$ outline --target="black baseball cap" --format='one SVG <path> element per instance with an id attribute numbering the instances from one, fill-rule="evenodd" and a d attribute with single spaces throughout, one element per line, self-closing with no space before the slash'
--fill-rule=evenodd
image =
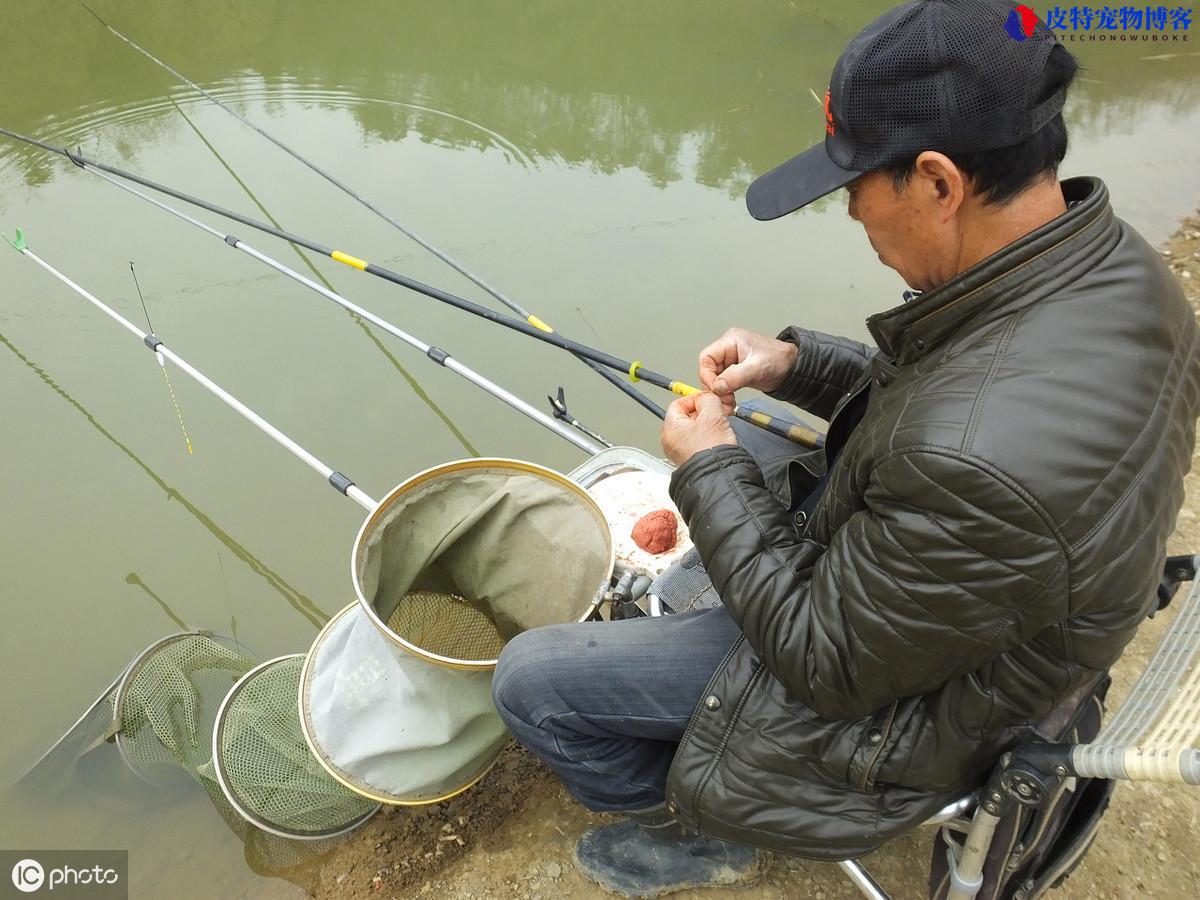
<path id="1" fill-rule="evenodd" d="M 1066 87 L 1041 98 L 1041 75 L 1057 39 L 1031 9 L 1000 0 L 918 0 L 891 9 L 864 28 L 844 50 L 836 63 L 825 99 L 826 140 L 757 178 L 746 192 L 747 208 L 756 219 L 769 220 L 788 214 L 841 187 L 864 173 L 910 160 L 926 149 L 949 153 L 966 153 L 1015 145 L 1036 132 L 1062 111 Z"/>

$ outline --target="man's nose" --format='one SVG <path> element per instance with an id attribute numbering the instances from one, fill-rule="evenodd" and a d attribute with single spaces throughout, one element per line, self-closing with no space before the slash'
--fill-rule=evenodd
<path id="1" fill-rule="evenodd" d="M 848 214 L 854 221 L 859 221 L 857 210 L 856 202 L 854 197 L 851 194 L 848 198 L 847 208 Z"/>

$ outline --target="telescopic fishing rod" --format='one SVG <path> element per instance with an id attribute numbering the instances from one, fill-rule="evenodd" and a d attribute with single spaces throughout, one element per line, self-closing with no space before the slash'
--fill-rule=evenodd
<path id="1" fill-rule="evenodd" d="M 225 244 L 254 258 L 368 321 L 420 351 L 436 363 L 452 370 L 505 403 L 551 430 L 582 450 L 593 455 L 603 448 L 589 438 L 573 430 L 457 360 L 444 350 L 426 343 L 388 321 L 353 303 L 337 293 L 278 261 L 232 235 L 226 234 L 187 214 L 99 171 L 92 170 L 93 174 L 121 189 L 222 240 Z"/>
<path id="2" fill-rule="evenodd" d="M 563 349 L 628 375 L 634 381 L 645 381 L 683 396 L 699 392 L 697 388 L 647 368 L 639 361 L 629 361 L 570 339 L 556 332 L 545 332 L 531 325 L 339 250 L 331 248 L 122 169 L 89 159 L 79 152 L 52 145 L 1 127 L 0 135 L 64 156 L 76 165 L 131 193 L 220 237 L 232 246 L 238 247 L 236 240 L 104 174 L 108 173 L 228 219 L 412 290 L 459 309 Z M 735 408 L 734 416 L 770 432 L 810 448 L 823 446 L 824 436 L 814 430 L 763 414 Z M 331 292 L 271 260 L 267 264 L 328 296 Z M 390 326 L 351 304 L 352 308 L 387 331 Z M 335 297 L 329 297 L 344 305 L 349 302 Z M 255 251 L 250 254 L 262 259 L 262 255 Z"/>
<path id="3" fill-rule="evenodd" d="M 347 476 L 327 465 L 206 376 L 169 348 L 155 334 L 145 332 L 54 267 L 31 250 L 21 229 L 17 229 L 15 239 L 4 238 L 15 250 L 33 261 L 80 296 L 87 300 L 136 337 L 161 361 L 165 359 L 173 363 L 182 371 L 310 467 L 322 475 L 337 491 L 353 500 L 369 512 L 377 507 L 378 503 L 364 492 Z"/>
<path id="4" fill-rule="evenodd" d="M 342 181 L 251 121 L 215 96 L 155 56 L 111 25 L 85 3 L 79 0 L 80 5 L 111 33 L 176 78 L 235 118 L 366 208 L 465 277 L 508 308 L 519 315 L 529 324 L 544 332 L 553 333 L 554 329 L 449 255 L 402 224 Z M 645 397 L 630 384 L 597 365 L 593 360 L 575 354 L 587 365 L 611 383 L 661 419 L 666 414 L 662 408 Z"/>
<path id="5" fill-rule="evenodd" d="M 0 134 L 65 157 L 78 167 L 103 177 L 107 173 L 166 195 L 367 273 L 435 299 L 461 310 L 571 352 L 628 375 L 635 381 L 644 381 L 682 396 L 699 392 L 696 388 L 645 367 L 641 362 L 632 362 L 577 342 L 553 331 L 546 331 L 522 321 L 342 251 L 334 249 L 133 173 L 90 159 L 79 152 L 49 144 L 0 127 Z M 105 178 L 123 189 L 133 191 L 128 186 Z"/>
<path id="6" fill-rule="evenodd" d="M 315 282 L 233 237 L 226 235 L 195 219 L 100 173 L 95 174 L 200 228 L 304 285 L 341 306 L 352 311 L 415 348 L 436 363 L 455 372 L 480 388 L 536 421 L 585 452 L 594 455 L 604 448 L 589 438 L 569 428 L 457 360 L 444 350 L 426 343 Z M 17 242 L 8 242 L 22 252 L 29 253 L 23 234 L 18 230 Z"/>

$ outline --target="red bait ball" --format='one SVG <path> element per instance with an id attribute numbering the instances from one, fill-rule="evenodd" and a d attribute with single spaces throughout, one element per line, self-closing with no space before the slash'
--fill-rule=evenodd
<path id="1" fill-rule="evenodd" d="M 631 535 L 638 547 L 652 554 L 661 554 L 673 549 L 677 542 L 677 519 L 675 513 L 668 509 L 660 509 L 649 512 L 635 523 Z"/>

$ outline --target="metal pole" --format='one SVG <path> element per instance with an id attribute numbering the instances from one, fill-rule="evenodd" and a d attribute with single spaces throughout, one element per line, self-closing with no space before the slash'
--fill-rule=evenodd
<path id="1" fill-rule="evenodd" d="M 0 134 L 42 149 L 65 156 L 78 166 L 195 224 L 195 220 L 104 174 L 108 173 L 216 214 L 430 297 L 457 308 L 566 350 L 576 356 L 642 380 L 683 396 L 699 392 L 698 388 L 648 369 L 639 361 L 628 361 L 565 337 L 557 332 L 509 317 L 470 301 L 385 268 L 258 221 L 137 175 L 0 127 Z M 824 436 L 806 428 L 738 408 L 734 410 L 735 417 L 806 447 L 815 448 L 824 445 Z M 634 390 L 633 398 L 661 419 L 666 411 Z M 627 388 L 613 372 L 607 372 L 606 378 Z M 202 227 L 228 241 L 227 236 L 198 222 Z"/>
<path id="2" fill-rule="evenodd" d="M 869 900 L 890 900 L 890 897 L 857 860 L 842 860 L 837 863 L 850 879 Z"/>
<path id="3" fill-rule="evenodd" d="M 526 322 L 541 330 L 554 333 L 550 326 L 452 257 L 396 220 L 359 193 L 316 164 L 251 121 L 116 29 L 80 0 L 80 4 L 111 33 L 251 129 L 369 210 L 465 277 L 504 305 L 524 318 Z M 630 384 L 622 381 L 592 361 L 577 355 L 585 364 L 661 419 L 665 416 L 662 408 L 647 399 Z"/>
<path id="4" fill-rule="evenodd" d="M 311 279 L 231 235 L 225 234 L 201 221 L 102 172 L 89 167 L 92 174 L 199 228 L 305 286 L 342 307 L 355 313 L 390 334 L 409 344 L 437 363 L 452 370 L 512 407 L 546 427 L 585 452 L 594 455 L 602 449 L 601 445 L 577 433 L 530 404 L 466 366 L 438 347 L 432 346 Z"/>
<path id="5" fill-rule="evenodd" d="M 19 252 L 31 259 L 56 278 L 95 306 L 139 339 L 151 350 L 174 363 L 177 367 L 326 479 L 338 491 L 358 503 L 366 510 L 373 511 L 378 504 L 343 474 L 331 468 L 206 376 L 169 348 L 154 335 L 142 331 L 136 326 L 26 247 L 14 245 Z"/>

